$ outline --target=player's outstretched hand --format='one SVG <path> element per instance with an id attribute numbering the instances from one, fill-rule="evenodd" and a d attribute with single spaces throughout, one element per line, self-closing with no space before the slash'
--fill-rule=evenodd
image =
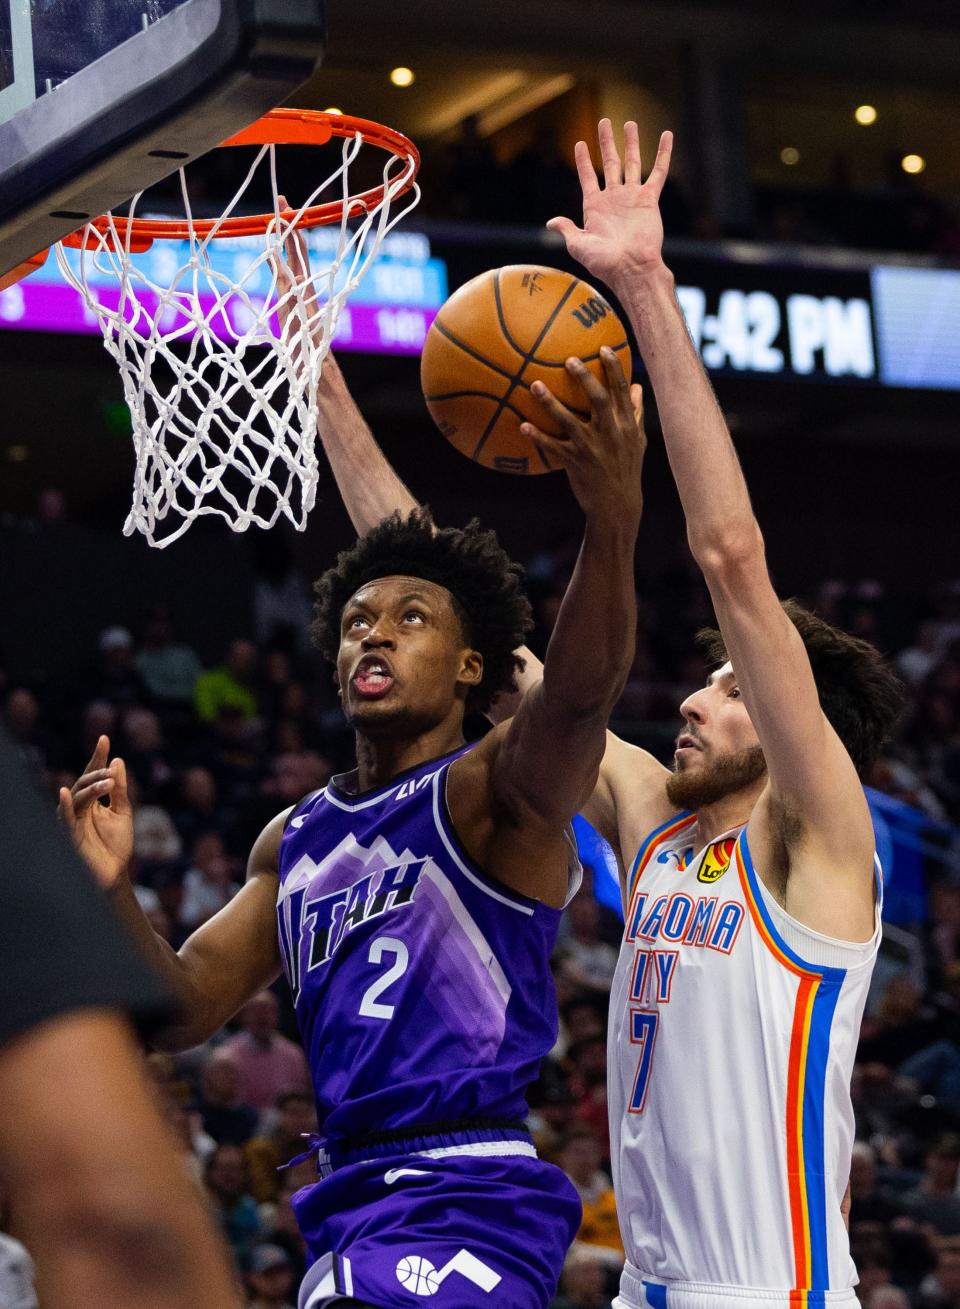
<path id="1" fill-rule="evenodd" d="M 671 131 L 661 134 L 657 156 L 646 182 L 642 182 L 638 126 L 631 120 L 624 125 L 624 151 L 622 163 L 610 119 L 599 122 L 598 137 L 605 185 L 601 189 L 586 142 L 576 142 L 575 159 L 583 196 L 583 227 L 578 227 L 569 217 L 552 218 L 546 226 L 563 237 L 569 253 L 595 276 L 614 287 L 632 274 L 659 264 L 662 257 L 663 229 L 659 206 L 660 195 L 668 175 L 673 142 Z"/>
<path id="2" fill-rule="evenodd" d="M 295 369 L 299 369 L 303 353 L 299 337 L 303 332 L 307 332 L 316 348 L 320 347 L 323 335 L 316 295 L 313 283 L 306 240 L 302 232 L 295 228 L 290 231 L 283 243 L 285 259 L 272 252 L 268 259 L 276 281 L 277 313 L 282 333 L 290 349 Z M 323 362 L 319 387 L 322 393 L 325 379 L 329 385 L 340 370 L 332 352 L 328 352 Z M 303 285 L 309 288 L 304 300 L 305 317 L 297 311 L 294 292 Z M 280 210 L 288 208 L 285 196 L 278 196 Z"/>
<path id="3" fill-rule="evenodd" d="M 586 422 L 557 400 L 542 382 L 534 382 L 530 390 L 562 436 L 550 436 L 531 423 L 521 424 L 521 431 L 537 444 L 552 465 L 564 467 L 580 506 L 588 516 L 616 514 L 626 521 L 638 521 L 642 507 L 641 474 L 646 442 L 642 419 L 642 392 L 639 385 L 630 386 L 617 355 L 607 347 L 601 348 L 600 355 L 606 381 L 606 386 L 578 359 L 568 359 L 565 366 L 584 393 L 591 416 Z"/>
<path id="4" fill-rule="evenodd" d="M 82 774 L 73 787 L 60 789 L 58 812 L 68 828 L 77 849 L 103 887 L 110 888 L 126 870 L 133 855 L 133 813 L 128 794 L 124 761 L 117 757 L 109 759 L 109 738 L 100 736 L 93 754 Z M 105 797 L 109 804 L 100 803 Z"/>

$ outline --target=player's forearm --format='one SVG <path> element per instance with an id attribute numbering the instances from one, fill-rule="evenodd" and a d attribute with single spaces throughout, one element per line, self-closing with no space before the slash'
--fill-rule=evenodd
<path id="1" fill-rule="evenodd" d="M 381 520 L 397 510 L 405 515 L 417 507 L 417 502 L 387 460 L 353 399 L 338 367 L 329 368 L 329 359 L 318 394 L 318 427 L 320 438 L 345 506 L 356 531 L 362 535 L 378 524 Z"/>
<path id="2" fill-rule="evenodd" d="M 691 549 L 701 564 L 710 553 L 733 551 L 755 543 L 756 525 L 745 480 L 725 421 L 708 378 L 692 342 L 676 297 L 672 273 L 661 263 L 648 270 L 633 271 L 614 287 L 629 317 L 655 394 L 668 457 L 685 513 Z"/>
<path id="3" fill-rule="evenodd" d="M 634 552 L 639 519 L 612 513 L 588 517 L 578 559 L 551 637 L 543 668 L 543 692 L 548 704 L 575 718 L 599 717 L 604 724 L 622 691 L 636 650 L 636 597 L 634 581 Z"/>

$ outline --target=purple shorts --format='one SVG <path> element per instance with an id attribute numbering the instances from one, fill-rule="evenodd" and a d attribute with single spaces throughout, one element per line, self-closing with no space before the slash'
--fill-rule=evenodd
<path id="1" fill-rule="evenodd" d="M 398 1154 L 340 1167 L 326 1178 L 296 1193 L 292 1203 L 312 1261 L 300 1292 L 299 1309 L 321 1309 L 349 1296 L 381 1309 L 407 1309 L 428 1302 L 437 1309 L 545 1309 L 554 1295 L 564 1259 L 581 1221 L 581 1203 L 571 1183 L 559 1169 L 527 1154 L 460 1153 Z"/>

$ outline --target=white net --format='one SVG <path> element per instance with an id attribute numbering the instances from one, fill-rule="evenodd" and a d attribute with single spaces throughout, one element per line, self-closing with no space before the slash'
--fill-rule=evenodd
<path id="1" fill-rule="evenodd" d="M 343 138 L 341 163 L 288 219 L 281 218 L 275 145 L 262 146 L 235 196 L 208 234 L 196 232 L 185 172 L 179 174 L 189 236 L 184 247 L 169 241 L 168 257 L 147 261 L 131 252 L 130 227 L 122 236 L 111 214 L 104 231 L 88 223 L 78 255 L 58 244 L 57 259 L 64 277 L 80 292 L 99 323 L 107 350 L 118 364 L 131 417 L 135 455 L 133 501 L 123 534 L 142 533 L 151 545 L 162 548 L 179 539 L 197 517 L 217 514 L 237 533 L 252 525 L 269 529 L 282 515 L 302 531 L 315 500 L 318 469 L 316 454 L 317 386 L 343 304 L 368 270 L 384 237 L 416 203 L 420 194 L 414 185 L 396 210 L 391 204 L 415 174 L 415 159 L 390 155 L 382 173 L 383 200 L 359 211 L 349 192 L 349 169 L 365 143 L 360 133 Z M 282 263 L 285 244 L 308 208 L 330 193 L 344 201 L 333 258 L 309 277 L 287 275 Z M 265 236 L 218 239 L 219 226 L 238 208 L 257 172 L 267 164 L 275 213 Z M 128 217 L 134 217 L 142 192 L 132 199 Z"/>

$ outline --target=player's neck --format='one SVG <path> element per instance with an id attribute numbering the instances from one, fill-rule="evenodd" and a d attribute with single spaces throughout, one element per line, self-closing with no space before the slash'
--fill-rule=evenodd
<path id="1" fill-rule="evenodd" d="M 766 782 L 764 777 L 753 785 L 723 797 L 714 803 L 697 809 L 698 844 L 701 848 L 726 833 L 746 825 Z"/>
<path id="2" fill-rule="evenodd" d="M 356 737 L 357 766 L 352 779 L 354 792 L 361 793 L 386 785 L 399 775 L 416 768 L 422 764 L 450 753 L 465 745 L 461 723 L 454 726 L 446 723 L 412 738 L 366 737 L 358 733 Z"/>

